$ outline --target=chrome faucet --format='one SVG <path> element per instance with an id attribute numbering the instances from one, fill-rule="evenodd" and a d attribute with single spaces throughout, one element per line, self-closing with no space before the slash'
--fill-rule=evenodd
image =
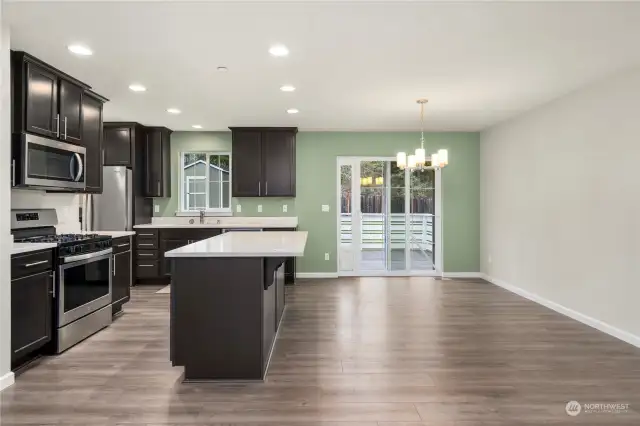
<path id="1" fill-rule="evenodd" d="M 200 215 L 200 224 L 204 224 L 205 222 L 205 211 L 206 210 L 202 209 L 199 211 Z"/>

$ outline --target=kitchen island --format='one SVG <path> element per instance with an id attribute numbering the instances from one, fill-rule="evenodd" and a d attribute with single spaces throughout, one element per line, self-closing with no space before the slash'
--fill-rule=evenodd
<path id="1" fill-rule="evenodd" d="M 230 232 L 190 244 L 164 253 L 172 262 L 171 287 L 171 360 L 173 365 L 185 367 L 184 381 L 230 381 L 263 380 L 266 374 L 269 361 L 285 306 L 283 263 L 287 257 L 299 257 L 303 255 L 307 237 L 307 231 L 275 231 L 271 232 Z"/>

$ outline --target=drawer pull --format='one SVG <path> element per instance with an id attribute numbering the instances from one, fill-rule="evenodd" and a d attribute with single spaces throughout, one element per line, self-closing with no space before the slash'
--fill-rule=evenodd
<path id="1" fill-rule="evenodd" d="M 126 244 L 120 244 L 116 246 L 118 247 L 128 247 L 129 245 L 129 243 L 124 243 Z"/>
<path id="2" fill-rule="evenodd" d="M 138 264 L 139 267 L 154 267 L 155 265 L 142 264 Z"/>
<path id="3" fill-rule="evenodd" d="M 28 267 L 27 268 L 39 265 L 48 263 L 50 261 L 46 260 L 42 260 L 44 261 L 41 261 L 25 264 L 24 267 Z"/>
<path id="4" fill-rule="evenodd" d="M 138 234 L 138 236 L 156 236 L 153 234 L 144 234 L 140 233 L 142 234 Z"/>
<path id="5" fill-rule="evenodd" d="M 137 245 L 142 246 L 154 246 L 154 244 L 150 243 L 140 243 Z"/>
<path id="6" fill-rule="evenodd" d="M 154 256 L 154 254 L 144 253 L 138 253 L 139 256 Z"/>

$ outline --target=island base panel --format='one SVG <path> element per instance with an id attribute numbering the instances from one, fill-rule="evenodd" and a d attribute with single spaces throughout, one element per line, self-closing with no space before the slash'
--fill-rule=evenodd
<path id="1" fill-rule="evenodd" d="M 262 380 L 266 367 L 266 348 L 271 348 L 276 332 L 264 326 L 264 321 L 270 322 L 273 315 L 264 311 L 276 310 L 275 303 L 264 303 L 272 299 L 271 292 L 275 293 L 273 285 L 264 291 L 264 258 L 173 258 L 171 303 L 172 363 L 185 367 L 184 381 Z"/>

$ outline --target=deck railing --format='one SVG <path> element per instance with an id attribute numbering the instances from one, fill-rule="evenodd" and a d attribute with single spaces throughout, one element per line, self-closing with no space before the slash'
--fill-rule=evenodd
<path id="1" fill-rule="evenodd" d="M 410 233 L 411 249 L 417 249 L 425 251 L 432 251 L 434 240 L 434 215 L 421 213 L 409 214 L 409 228 L 407 231 L 407 226 L 404 213 L 392 213 L 389 218 L 390 222 L 390 229 L 391 233 L 390 237 L 392 249 L 398 249 L 405 248 L 405 243 L 408 231 Z M 362 241 L 361 246 L 362 249 L 384 249 L 385 233 L 385 225 L 384 214 L 376 213 L 362 213 L 361 237 Z M 341 240 L 341 244 L 350 244 L 352 241 L 352 213 L 342 213 L 340 222 Z"/>

